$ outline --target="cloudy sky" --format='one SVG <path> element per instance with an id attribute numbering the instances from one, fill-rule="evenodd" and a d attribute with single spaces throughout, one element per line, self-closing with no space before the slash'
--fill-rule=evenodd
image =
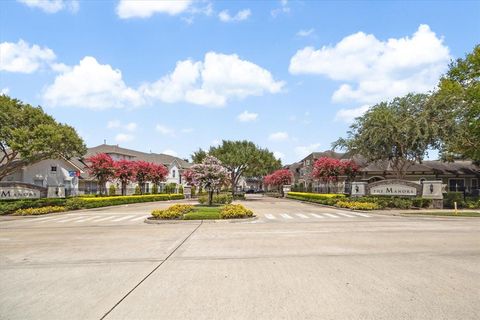
<path id="1" fill-rule="evenodd" d="M 480 42 L 480 2 L 444 1 L 369 2 L 283 1 L 142 1 L 13 0 L 0 2 L 0 91 L 34 105 L 40 105 L 58 120 L 74 126 L 91 147 L 106 142 L 146 152 L 163 152 L 186 158 L 199 147 L 206 148 L 224 139 L 247 139 L 271 150 L 286 163 L 296 161 L 313 151 L 327 150 L 338 137 L 344 136 L 350 122 L 377 102 L 411 92 L 427 92 L 433 89 L 451 59 L 462 57 Z"/>

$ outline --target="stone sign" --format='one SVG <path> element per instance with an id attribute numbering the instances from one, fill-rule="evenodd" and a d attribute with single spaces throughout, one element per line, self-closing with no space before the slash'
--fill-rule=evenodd
<path id="1" fill-rule="evenodd" d="M 23 187 L 6 187 L 0 186 L 0 200 L 17 199 L 36 198 L 40 198 L 41 196 L 41 191 L 36 189 L 32 189 Z"/>
<path id="2" fill-rule="evenodd" d="M 370 189 L 370 194 L 373 195 L 382 195 L 403 196 L 416 196 L 417 194 L 417 189 L 414 187 L 402 185 L 398 185 L 392 184 L 394 185 L 384 185 L 372 187 Z"/>
<path id="3" fill-rule="evenodd" d="M 397 179 L 393 179 L 389 180 L 383 180 L 371 183 L 366 186 L 366 194 L 368 195 L 407 196 L 413 197 L 421 195 L 422 191 L 422 186 L 417 183 L 409 181 Z"/>

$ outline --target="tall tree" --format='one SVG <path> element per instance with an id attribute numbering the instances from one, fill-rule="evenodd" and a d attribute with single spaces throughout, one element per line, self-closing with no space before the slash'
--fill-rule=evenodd
<path id="1" fill-rule="evenodd" d="M 152 171 L 153 167 L 152 168 L 152 163 L 144 161 L 134 161 L 135 171 L 135 179 L 137 182 L 139 186 L 142 195 L 145 191 L 145 184 L 146 182 L 151 180 Z"/>
<path id="2" fill-rule="evenodd" d="M 212 206 L 213 193 L 220 188 L 228 177 L 228 173 L 220 161 L 216 158 L 212 156 L 207 155 L 203 160 L 201 164 L 197 164 L 193 165 L 190 169 L 194 175 L 193 181 L 197 183 L 199 187 L 203 188 L 208 191 L 208 204 Z"/>
<path id="3" fill-rule="evenodd" d="M 200 148 L 191 155 L 192 162 L 196 164 L 200 164 L 204 160 L 207 155 L 207 152 Z"/>
<path id="4" fill-rule="evenodd" d="M 4 95 L 0 95 L 0 180 L 19 169 L 25 166 L 33 164 L 46 159 L 59 158 L 68 159 L 74 157 L 82 157 L 87 151 L 82 139 L 78 135 L 74 128 L 65 124 L 56 122 L 53 117 L 44 113 L 41 107 L 35 107 Z"/>
<path id="5" fill-rule="evenodd" d="M 273 186 L 277 187 L 282 196 L 284 196 L 283 187 L 284 185 L 288 185 L 292 183 L 293 179 L 293 175 L 291 171 L 287 169 L 279 169 L 268 175 L 264 177 L 264 182 L 266 185 Z"/>
<path id="6" fill-rule="evenodd" d="M 155 185 L 157 186 L 161 183 L 159 182 L 165 181 L 168 175 L 168 170 L 164 165 L 160 164 L 151 163 L 150 181 Z"/>
<path id="7" fill-rule="evenodd" d="M 126 195 L 126 191 L 128 183 L 134 181 L 135 177 L 135 165 L 133 161 L 126 160 L 122 159 L 123 160 L 116 161 L 114 164 L 114 170 L 115 178 L 119 180 L 121 184 L 121 192 L 123 196 Z"/>
<path id="8" fill-rule="evenodd" d="M 115 167 L 113 159 L 108 155 L 104 153 L 100 153 L 89 157 L 86 160 L 88 166 L 88 170 L 89 174 L 93 176 L 97 179 L 99 184 L 100 194 L 106 194 L 106 182 L 114 178 L 115 174 Z"/>
<path id="9" fill-rule="evenodd" d="M 437 146 L 436 136 L 438 131 L 437 124 L 431 121 L 425 107 L 429 95 L 421 94 L 409 94 L 403 97 L 396 98 L 389 102 L 383 102 L 374 106 L 362 116 L 357 118 L 348 131 L 346 139 L 341 138 L 334 142 L 333 147 L 344 149 L 352 155 L 358 154 L 363 156 L 369 161 L 387 161 L 399 179 L 404 177 L 408 168 L 416 162 L 421 162 L 429 149 Z"/>
<path id="10" fill-rule="evenodd" d="M 456 158 L 468 158 L 480 163 L 480 45 L 476 45 L 472 53 L 467 54 L 464 59 L 458 59 L 451 63 L 449 70 L 440 80 L 438 89 L 432 96 L 428 104 L 430 117 L 432 122 L 438 123 L 441 155 L 444 159 L 449 160 Z"/>
<path id="11" fill-rule="evenodd" d="M 274 170 L 281 168 L 281 162 L 275 158 L 272 152 L 267 149 L 263 149 L 257 146 L 252 142 L 244 140 L 245 141 L 229 141 L 223 140 L 220 146 L 210 148 L 209 154 L 219 159 L 227 169 L 230 175 L 232 194 L 235 194 L 235 189 L 241 176 L 263 176 Z"/>

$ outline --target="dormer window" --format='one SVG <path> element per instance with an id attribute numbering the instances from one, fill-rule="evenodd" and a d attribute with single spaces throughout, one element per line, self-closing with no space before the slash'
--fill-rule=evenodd
<path id="1" fill-rule="evenodd" d="M 57 171 L 57 166 L 51 166 L 51 173 L 56 173 Z"/>
<path id="2" fill-rule="evenodd" d="M 176 170 L 172 170 L 172 177 L 175 178 L 176 174 Z"/>

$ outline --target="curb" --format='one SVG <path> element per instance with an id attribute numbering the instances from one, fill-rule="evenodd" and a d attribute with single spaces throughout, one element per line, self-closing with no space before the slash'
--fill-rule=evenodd
<path id="1" fill-rule="evenodd" d="M 154 219 L 146 218 L 143 223 L 152 224 L 196 224 L 201 222 L 204 223 L 238 223 L 254 221 L 258 219 L 258 216 L 253 216 L 255 217 L 247 218 L 225 219 L 217 219 L 195 220 L 166 220 Z"/>

